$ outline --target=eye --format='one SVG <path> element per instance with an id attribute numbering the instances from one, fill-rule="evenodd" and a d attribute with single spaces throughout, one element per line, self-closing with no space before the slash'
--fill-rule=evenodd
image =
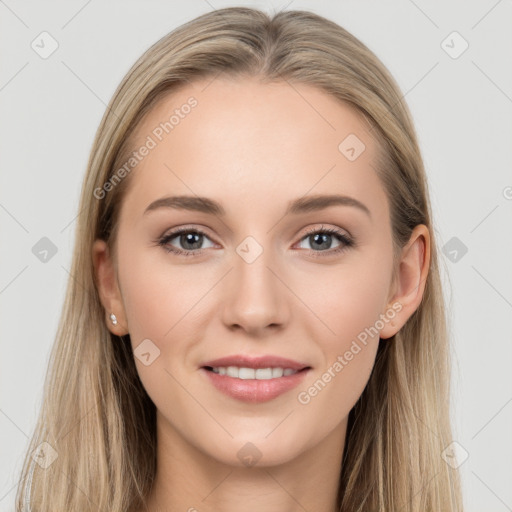
<path id="1" fill-rule="evenodd" d="M 158 244 L 162 246 L 166 251 L 187 256 L 199 255 L 205 247 L 202 247 L 203 241 L 210 238 L 202 231 L 198 229 L 184 228 L 179 228 L 170 233 L 169 233 L 158 240 Z M 183 248 L 176 247 L 171 244 L 170 242 L 175 239 Z M 214 247 L 213 243 L 208 247 Z"/>
<path id="2" fill-rule="evenodd" d="M 157 244 L 161 246 L 168 252 L 185 256 L 197 256 L 203 253 L 204 249 L 216 246 L 201 229 L 184 227 L 176 229 L 157 240 Z M 299 244 L 305 241 L 310 245 L 309 250 L 311 255 L 315 257 L 320 256 L 331 256 L 342 252 L 355 245 L 355 241 L 342 231 L 334 228 L 322 228 L 310 229 L 301 240 Z M 205 247 L 203 246 L 204 240 L 210 240 L 210 245 Z M 333 239 L 338 242 L 338 245 L 332 248 Z M 175 240 L 181 247 L 177 247 L 171 243 Z"/>
<path id="3" fill-rule="evenodd" d="M 301 239 L 309 243 L 309 249 L 313 252 L 314 256 L 322 256 L 325 254 L 317 254 L 320 253 L 326 253 L 325 256 L 339 253 L 354 245 L 354 241 L 349 236 L 335 228 L 324 228 L 323 226 L 320 228 L 312 229 L 308 231 L 306 235 Z M 338 241 L 338 246 L 332 249 L 333 238 Z"/>

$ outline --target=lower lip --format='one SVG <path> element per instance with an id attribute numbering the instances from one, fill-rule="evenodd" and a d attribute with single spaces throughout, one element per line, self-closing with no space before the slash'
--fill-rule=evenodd
<path id="1" fill-rule="evenodd" d="M 219 390 L 227 395 L 239 400 L 252 403 L 261 403 L 271 400 L 288 391 L 296 387 L 304 378 L 310 369 L 305 369 L 294 374 L 286 376 L 264 380 L 254 379 L 240 379 L 218 374 L 204 368 L 200 368 L 201 372 L 205 373 L 215 387 Z"/>

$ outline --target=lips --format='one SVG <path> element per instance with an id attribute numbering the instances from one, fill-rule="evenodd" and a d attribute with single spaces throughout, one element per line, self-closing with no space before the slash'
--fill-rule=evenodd
<path id="1" fill-rule="evenodd" d="M 299 385 L 310 370 L 310 366 L 301 362 L 277 356 L 266 356 L 252 357 L 240 355 L 234 355 L 208 361 L 198 369 L 215 388 L 231 398 L 250 403 L 260 403 L 274 399 Z M 268 375 L 271 368 L 272 376 Z"/>

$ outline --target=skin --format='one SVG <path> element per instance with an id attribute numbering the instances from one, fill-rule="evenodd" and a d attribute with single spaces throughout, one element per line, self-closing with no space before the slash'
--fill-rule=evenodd
<path id="1" fill-rule="evenodd" d="M 353 358 L 308 404 L 299 403 L 297 395 L 318 380 L 364 331 L 389 312 L 393 302 L 402 308 L 379 331 L 383 341 L 399 330 L 421 303 L 429 260 L 429 234 L 426 226 L 417 226 L 401 255 L 397 282 L 392 282 L 392 244 L 388 199 L 372 165 L 378 150 L 363 119 L 353 108 L 308 85 L 264 84 L 253 78 L 221 79 L 194 82 L 160 101 L 137 129 L 136 147 L 193 94 L 199 104 L 133 169 L 132 182 L 122 204 L 116 256 L 102 240 L 95 241 L 92 254 L 108 328 L 116 335 L 130 334 L 133 349 L 148 338 L 161 352 L 148 367 L 135 358 L 141 381 L 157 408 L 157 479 L 149 499 L 149 511 L 304 511 L 334 512 L 348 415 L 367 384 L 377 351 L 379 336 L 372 337 Z M 274 354 L 308 363 L 313 368 L 298 387 L 267 402 L 253 405 L 227 396 L 215 389 L 198 369 L 205 361 L 232 354 Z M 183 194 L 205 196 L 220 202 L 226 210 L 225 218 L 200 212 L 163 208 L 143 214 L 145 207 L 162 196 Z M 355 207 L 335 205 L 316 212 L 283 215 L 289 201 L 306 195 L 335 193 L 350 196 L 367 205 L 372 217 Z M 194 247 L 204 248 L 200 256 L 188 257 L 168 252 L 154 241 L 180 226 L 203 229 L 207 236 Z M 343 243 L 333 236 L 319 249 L 306 230 L 323 226 L 351 236 L 357 244 L 335 255 L 331 252 Z M 352 132 L 367 146 L 357 159 L 350 162 L 337 147 Z M 264 250 L 250 265 L 235 250 L 250 235 Z M 247 467 L 236 454 L 248 441 L 256 446 L 261 456 L 255 466 Z M 196 250 L 179 236 L 167 244 L 180 249 Z M 113 311 L 119 322 L 115 327 L 108 318 Z"/>

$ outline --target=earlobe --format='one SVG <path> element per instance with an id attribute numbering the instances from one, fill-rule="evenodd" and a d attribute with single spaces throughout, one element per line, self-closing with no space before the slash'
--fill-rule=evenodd
<path id="1" fill-rule="evenodd" d="M 384 314 L 391 318 L 390 312 L 394 310 L 393 319 L 386 323 L 380 334 L 380 338 L 385 339 L 390 338 L 398 332 L 417 309 L 422 300 L 430 264 L 430 238 L 428 228 L 422 224 L 415 227 L 408 242 L 402 251 L 397 274 L 396 291 Z"/>
<path id="2" fill-rule="evenodd" d="M 126 318 L 122 299 L 117 280 L 114 264 L 110 252 L 108 244 L 104 240 L 98 239 L 94 241 L 92 249 L 92 258 L 97 289 L 103 306 L 105 309 L 105 319 L 107 326 L 112 333 L 121 336 L 128 333 Z"/>

